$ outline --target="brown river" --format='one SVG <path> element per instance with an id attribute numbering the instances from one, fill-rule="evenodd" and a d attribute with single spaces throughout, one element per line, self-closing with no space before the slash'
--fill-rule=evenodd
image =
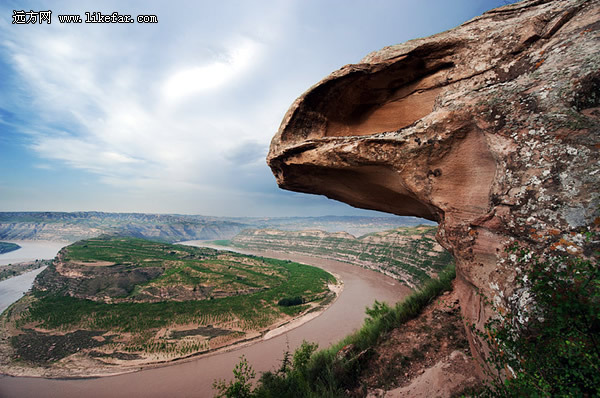
<path id="1" fill-rule="evenodd" d="M 0 397 L 59 397 L 63 398 L 124 397 L 213 397 L 212 383 L 217 378 L 231 379 L 232 370 L 239 361 L 240 356 L 244 355 L 258 374 L 263 371 L 271 370 L 277 367 L 287 346 L 293 351 L 304 340 L 316 342 L 323 348 L 340 340 L 361 326 L 365 317 L 365 308 L 372 305 L 375 299 L 393 304 L 410 293 L 410 289 L 394 280 L 382 274 L 340 262 L 307 256 L 270 252 L 243 252 L 274 258 L 291 260 L 317 266 L 339 276 L 344 284 L 344 288 L 338 299 L 322 314 L 298 327 L 278 336 L 224 352 L 219 352 L 212 355 L 174 363 L 160 367 L 146 369 L 133 373 L 98 378 L 80 379 L 47 379 L 41 378 L 0 376 Z M 184 242 L 193 245 L 197 242 Z"/>

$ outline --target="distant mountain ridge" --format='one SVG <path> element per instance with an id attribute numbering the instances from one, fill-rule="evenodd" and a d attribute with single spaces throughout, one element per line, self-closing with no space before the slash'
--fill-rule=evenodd
<path id="1" fill-rule="evenodd" d="M 408 227 L 422 225 L 437 225 L 436 223 L 416 217 L 401 216 L 381 217 L 357 216 L 320 216 L 318 217 L 275 217 L 253 218 L 232 218 L 229 220 L 251 224 L 254 229 L 274 229 L 290 231 L 307 230 L 319 230 L 332 233 L 339 232 L 346 232 L 356 236 L 360 236 L 375 232 L 394 229 L 400 227 Z"/>
<path id="2" fill-rule="evenodd" d="M 218 217 L 195 215 L 135 213 L 110 213 L 92 211 L 88 212 L 0 212 L 0 239 L 9 240 L 55 240 L 72 242 L 105 234 L 114 234 L 170 242 L 190 240 L 205 240 L 230 239 L 246 228 L 275 228 L 285 230 L 318 229 L 330 232 L 346 231 L 354 235 L 361 235 L 372 232 L 395 228 L 401 226 L 411 226 L 421 224 L 423 220 L 413 217 L 372 217 L 350 216 L 296 217 Z"/>
<path id="3" fill-rule="evenodd" d="M 73 213 L 59 212 L 6 212 L 0 214 L 0 239 L 11 240 L 54 240 L 75 241 L 105 234 L 115 234 L 171 242 L 186 240 L 221 239 L 233 237 L 249 225 L 225 220 L 217 220 L 210 217 L 198 216 L 128 213 L 78 212 Z"/>

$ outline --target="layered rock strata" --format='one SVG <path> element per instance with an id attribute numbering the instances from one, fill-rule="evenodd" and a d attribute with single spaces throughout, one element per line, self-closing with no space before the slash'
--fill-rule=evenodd
<path id="1" fill-rule="evenodd" d="M 340 261 L 375 270 L 400 281 L 411 288 L 416 288 L 430 278 L 437 276 L 438 272 L 452 262 L 451 255 L 435 241 L 435 227 L 427 226 L 411 227 L 373 233 L 357 238 L 345 232 L 329 233 L 317 230 L 285 231 L 271 229 L 245 230 L 231 240 L 231 246 L 254 251 L 271 251 L 304 254 Z"/>
<path id="2" fill-rule="evenodd" d="M 583 238 L 584 233 L 599 226 L 600 178 L 600 1 L 528 0 L 490 11 L 446 32 L 372 52 L 357 64 L 344 66 L 312 87 L 292 104 L 271 144 L 267 161 L 282 189 L 319 194 L 363 208 L 421 217 L 439 222 L 437 240 L 454 255 L 457 265 L 457 287 L 463 316 L 480 328 L 493 313 L 484 296 L 500 307 L 522 302 L 523 292 L 517 289 L 519 274 L 515 261 L 504 251 L 513 241 L 540 253 L 555 250 L 571 255 L 589 256 L 592 244 Z M 472 351 L 479 356 L 485 355 L 485 345 L 468 330 Z"/>

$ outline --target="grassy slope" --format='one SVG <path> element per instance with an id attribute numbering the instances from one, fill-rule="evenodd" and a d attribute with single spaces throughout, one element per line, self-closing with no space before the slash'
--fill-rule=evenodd
<path id="1" fill-rule="evenodd" d="M 155 340 L 156 331 L 161 328 L 191 325 L 219 328 L 242 338 L 246 332 L 264 328 L 286 315 L 292 315 L 302 311 L 306 306 L 283 307 L 276 305 L 279 300 L 286 297 L 301 296 L 308 300 L 320 301 L 327 290 L 326 284 L 335 280 L 331 275 L 321 269 L 291 262 L 242 255 L 234 253 L 220 253 L 214 250 L 152 242 L 130 238 L 99 238 L 78 242 L 63 251 L 63 260 L 81 262 L 109 261 L 116 265 L 96 268 L 108 268 L 126 265 L 132 268 L 162 264 L 165 268 L 163 275 L 145 284 L 158 283 L 163 287 L 172 283 L 180 286 L 181 278 L 172 278 L 177 274 L 184 274 L 191 269 L 198 275 L 217 274 L 222 278 L 212 278 L 220 284 L 231 285 L 233 281 L 251 284 L 270 282 L 270 287 L 250 294 L 241 294 L 228 297 L 200 300 L 149 302 L 122 302 L 114 303 L 81 299 L 63 295 L 60 288 L 35 292 L 33 297 L 28 297 L 32 302 L 15 324 L 20 327 L 31 323 L 50 331 L 66 331 L 81 330 L 110 332 L 115 334 L 132 333 L 133 337 L 129 343 L 115 346 L 120 350 L 153 352 L 174 349 L 176 342 L 160 345 Z M 195 344 L 196 351 L 209 348 L 210 344 Z M 29 342 L 21 339 L 14 342 L 25 346 Z M 202 278 L 190 281 L 196 284 Z M 246 277 L 239 281 L 241 273 Z"/>

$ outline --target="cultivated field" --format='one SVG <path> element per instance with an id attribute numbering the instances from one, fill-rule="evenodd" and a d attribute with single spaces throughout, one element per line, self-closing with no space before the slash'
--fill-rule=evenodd
<path id="1" fill-rule="evenodd" d="M 101 367 L 111 365 L 129 366 L 167 361 L 220 348 L 239 341 L 260 337 L 269 330 L 301 314 L 319 309 L 335 296 L 327 286 L 335 282 L 335 278 L 321 269 L 296 263 L 187 246 L 166 244 L 131 238 L 103 237 L 78 242 L 63 249 L 52 264 L 36 280 L 34 291 L 9 308 L 1 319 L 9 343 L 2 346 L 2 366 L 41 366 L 58 368 L 65 366 Z"/>

